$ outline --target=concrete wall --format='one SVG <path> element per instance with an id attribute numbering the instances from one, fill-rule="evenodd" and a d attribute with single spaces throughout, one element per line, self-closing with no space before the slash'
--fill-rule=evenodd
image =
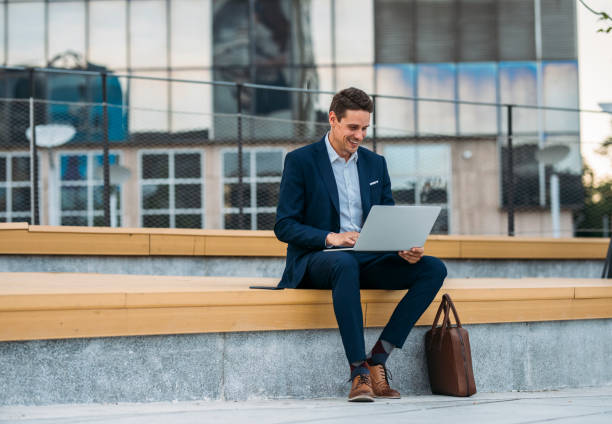
<path id="1" fill-rule="evenodd" d="M 90 256 L 0 255 L 0 271 L 7 272 L 71 272 L 164 275 L 241 276 L 248 277 L 263 277 L 280 278 L 284 270 L 285 258 L 254 257 L 250 258 L 240 257 L 126 257 Z M 447 259 L 443 261 L 447 264 L 449 278 L 477 278 L 490 277 L 511 278 L 534 277 L 587 278 L 601 278 L 604 260 L 465 260 Z"/>
<path id="2" fill-rule="evenodd" d="M 210 399 L 232 400 L 274 398 L 345 397 L 348 393 L 348 368 L 337 330 L 313 330 L 309 331 L 289 331 L 79 339 L 0 343 L 0 405 L 111 402 L 141 402 Z M 612 367 L 608 364 L 612 345 L 612 319 L 596 320 L 474 325 L 465 326 L 469 331 L 477 389 L 481 392 L 520 390 L 549 390 L 567 387 L 603 386 L 612 384 Z M 424 345 L 425 328 L 419 326 L 410 335 L 403 349 L 393 352 L 388 363 L 393 375 L 392 385 L 406 395 L 430 393 Z M 379 329 L 366 329 L 367 346 L 371 346 L 379 335 Z"/>

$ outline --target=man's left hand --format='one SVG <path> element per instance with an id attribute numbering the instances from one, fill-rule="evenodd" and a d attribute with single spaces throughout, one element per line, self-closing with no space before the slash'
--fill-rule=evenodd
<path id="1" fill-rule="evenodd" d="M 424 253 L 424 248 L 422 247 L 414 247 L 409 250 L 399 251 L 398 253 L 400 257 L 412 264 L 416 263 L 423 257 Z"/>

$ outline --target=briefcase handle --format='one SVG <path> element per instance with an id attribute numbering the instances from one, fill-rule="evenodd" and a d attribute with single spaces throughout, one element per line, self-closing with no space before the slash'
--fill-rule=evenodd
<path id="1" fill-rule="evenodd" d="M 462 326 L 457 312 L 454 304 L 449 294 L 444 294 L 433 323 L 432 326 L 432 331 L 436 328 L 442 311 L 444 310 L 444 314 L 442 326 L 442 332 L 450 325 L 450 309 L 454 315 L 457 327 L 461 328 Z"/>

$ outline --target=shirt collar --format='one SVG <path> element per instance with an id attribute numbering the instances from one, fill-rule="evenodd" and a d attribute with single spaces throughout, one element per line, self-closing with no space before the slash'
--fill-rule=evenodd
<path id="1" fill-rule="evenodd" d="M 345 163 L 344 159 L 340 157 L 332 146 L 329 140 L 329 131 L 325 136 L 325 142 L 329 158 L 331 163 L 333 163 L 337 160 L 340 159 Z M 351 155 L 348 162 L 352 161 L 357 162 L 358 157 L 358 153 L 357 151 Z"/>

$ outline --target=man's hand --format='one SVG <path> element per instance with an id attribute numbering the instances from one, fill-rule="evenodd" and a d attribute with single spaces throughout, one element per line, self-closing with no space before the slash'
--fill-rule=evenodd
<path id="1" fill-rule="evenodd" d="M 326 238 L 325 242 L 327 246 L 348 247 L 353 247 L 357 240 L 359 236 L 359 232 L 345 232 L 341 233 L 329 233 Z"/>
<path id="2" fill-rule="evenodd" d="M 423 257 L 424 253 L 424 248 L 422 247 L 414 247 L 409 250 L 399 251 L 398 253 L 400 257 L 412 264 L 416 263 Z"/>

